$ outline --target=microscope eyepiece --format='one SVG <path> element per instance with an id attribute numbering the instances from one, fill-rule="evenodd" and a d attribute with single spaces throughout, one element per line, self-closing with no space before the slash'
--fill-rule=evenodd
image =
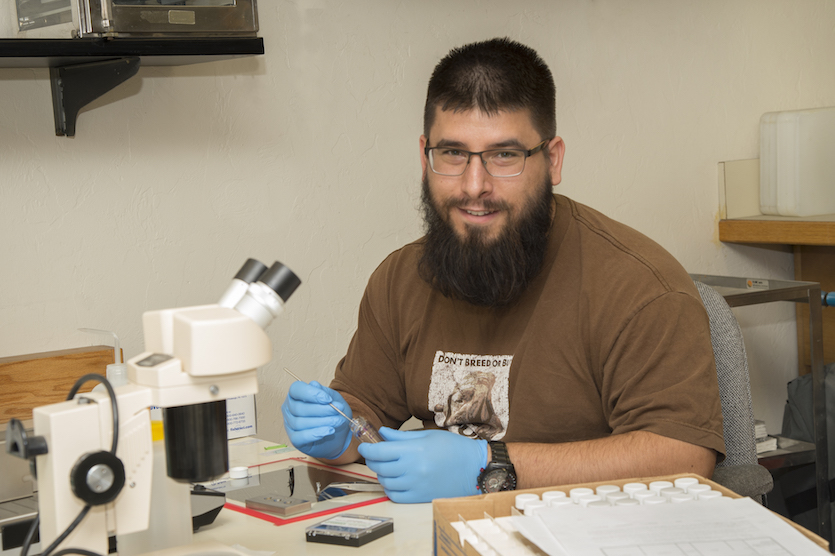
<path id="1" fill-rule="evenodd" d="M 268 270 L 268 267 L 256 259 L 249 258 L 244 264 L 234 277 L 234 278 L 242 281 L 248 284 L 257 281 L 264 272 Z"/>
<path id="2" fill-rule="evenodd" d="M 271 267 L 258 278 L 258 281 L 263 283 L 272 289 L 285 303 L 301 283 L 301 281 L 292 270 L 287 267 L 280 262 L 276 261 Z"/>

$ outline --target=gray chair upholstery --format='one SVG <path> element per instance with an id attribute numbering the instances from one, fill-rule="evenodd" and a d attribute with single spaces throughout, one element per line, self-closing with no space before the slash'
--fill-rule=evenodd
<path id="1" fill-rule="evenodd" d="M 747 358 L 741 330 L 733 313 L 724 298 L 714 289 L 698 281 L 696 285 L 710 320 L 711 338 L 717 370 L 724 424 L 724 436 L 726 448 L 726 458 L 716 466 L 713 477 L 714 481 L 743 496 L 748 496 L 762 502 L 762 496 L 773 489 L 773 479 L 768 470 L 758 464 L 755 439 L 753 407 L 751 396 Z"/>

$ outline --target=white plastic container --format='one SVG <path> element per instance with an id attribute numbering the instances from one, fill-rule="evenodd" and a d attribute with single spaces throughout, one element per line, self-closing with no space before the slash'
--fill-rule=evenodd
<path id="1" fill-rule="evenodd" d="M 835 213 L 835 107 L 766 113 L 760 119 L 760 209 L 763 214 L 803 217 Z"/>

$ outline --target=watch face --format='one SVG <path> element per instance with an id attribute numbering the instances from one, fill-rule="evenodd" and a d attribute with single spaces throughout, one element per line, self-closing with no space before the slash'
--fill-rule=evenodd
<path id="1" fill-rule="evenodd" d="M 482 479 L 482 490 L 484 493 L 497 492 L 505 490 L 515 490 L 515 478 L 505 469 L 493 469 L 485 473 Z"/>

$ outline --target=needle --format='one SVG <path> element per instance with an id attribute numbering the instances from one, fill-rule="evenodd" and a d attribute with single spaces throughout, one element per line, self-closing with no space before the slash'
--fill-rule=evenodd
<path id="1" fill-rule="evenodd" d="M 342 411 L 332 403 L 329 403 L 329 405 L 348 421 L 354 423 L 354 420 L 349 417 Z M 284 370 L 294 378 L 299 381 L 305 382 L 301 378 L 296 375 L 291 371 L 288 368 L 284 367 Z"/>

